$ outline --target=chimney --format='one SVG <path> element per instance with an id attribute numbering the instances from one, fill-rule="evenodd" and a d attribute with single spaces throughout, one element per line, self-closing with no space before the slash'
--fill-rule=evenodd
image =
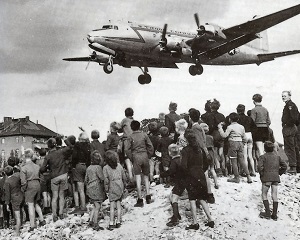
<path id="1" fill-rule="evenodd" d="M 29 121 L 29 116 L 27 116 L 25 117 L 26 121 Z"/>
<path id="2" fill-rule="evenodd" d="M 4 117 L 4 128 L 7 128 L 12 122 L 12 117 Z"/>
<path id="3" fill-rule="evenodd" d="M 40 124 L 38 122 L 38 119 L 36 124 Z"/>

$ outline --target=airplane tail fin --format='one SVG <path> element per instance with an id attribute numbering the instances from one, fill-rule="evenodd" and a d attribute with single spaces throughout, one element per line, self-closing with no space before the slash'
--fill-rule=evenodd
<path id="1" fill-rule="evenodd" d="M 258 50 L 260 50 L 264 53 L 269 52 L 269 48 L 268 37 L 267 30 L 266 30 L 264 31 L 263 31 L 258 34 L 257 34 L 259 38 L 256 39 L 252 41 L 247 44 L 248 46 L 254 48 Z"/>

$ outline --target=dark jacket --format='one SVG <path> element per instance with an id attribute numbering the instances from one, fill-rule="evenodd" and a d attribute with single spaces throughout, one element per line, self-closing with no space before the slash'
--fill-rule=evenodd
<path id="1" fill-rule="evenodd" d="M 272 153 L 266 153 L 261 156 L 260 157 L 258 163 L 258 170 L 260 174 L 260 178 L 262 183 L 267 182 L 280 182 L 279 171 L 283 172 L 287 169 L 287 165 L 285 161 L 278 155 L 274 152 L 270 152 Z"/>
<path id="2" fill-rule="evenodd" d="M 184 181 L 185 177 L 186 177 L 186 173 L 184 169 L 182 168 L 181 163 L 181 156 L 177 156 L 173 158 L 172 158 L 169 169 L 166 171 L 161 173 L 160 176 L 163 178 L 170 176 L 172 177 L 175 182 L 175 183 L 179 181 Z"/>
<path id="3" fill-rule="evenodd" d="M 131 160 L 133 159 L 133 155 L 146 152 L 149 158 L 153 155 L 154 149 L 152 144 L 149 138 L 145 132 L 139 131 L 134 131 L 128 138 L 128 147 L 127 145 L 125 151 L 127 155 Z"/>
<path id="4" fill-rule="evenodd" d="M 7 178 L 4 184 L 4 196 L 5 204 L 9 205 L 8 204 L 15 199 L 19 200 L 24 198 L 24 195 L 22 191 L 21 190 L 21 185 L 20 174 L 18 171 L 11 176 Z"/>
<path id="5" fill-rule="evenodd" d="M 295 103 L 290 100 L 288 101 L 287 101 L 285 106 L 283 110 L 282 119 L 282 125 L 285 126 L 290 126 L 290 127 L 294 125 L 298 126 L 299 124 L 299 112 L 297 107 Z"/>
<path id="6" fill-rule="evenodd" d="M 103 159 L 104 159 L 105 149 L 104 145 L 101 143 L 100 142 L 97 138 L 95 141 L 94 139 L 91 143 L 91 152 L 95 151 L 95 150 L 99 151 L 100 154 Z"/>
<path id="7" fill-rule="evenodd" d="M 251 117 L 247 116 L 243 113 L 240 113 L 239 116 L 239 120 L 237 122 L 243 126 L 244 126 L 245 130 L 245 132 L 251 132 L 251 130 L 255 127 L 255 123 L 253 121 Z"/>
<path id="8" fill-rule="evenodd" d="M 70 157 L 72 154 L 72 147 L 66 146 L 68 147 L 59 148 L 58 150 L 54 149 L 51 149 L 45 157 L 43 164 L 40 170 L 41 174 L 47 171 L 49 168 L 51 179 L 64 174 L 68 172 L 68 168 L 67 161 Z"/>
<path id="9" fill-rule="evenodd" d="M 180 115 L 179 115 L 174 111 L 170 111 L 170 113 L 165 115 L 165 126 L 169 129 L 169 133 L 175 133 L 175 122 L 181 119 Z"/>
<path id="10" fill-rule="evenodd" d="M 72 157 L 72 167 L 75 168 L 76 164 L 81 163 L 83 163 L 87 165 L 85 166 L 89 166 L 91 162 L 91 144 L 88 142 L 76 142 L 74 146 Z"/>

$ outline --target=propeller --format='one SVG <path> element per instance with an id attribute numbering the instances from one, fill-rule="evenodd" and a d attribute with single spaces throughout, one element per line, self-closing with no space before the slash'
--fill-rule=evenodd
<path id="1" fill-rule="evenodd" d="M 200 22 L 199 18 L 198 13 L 195 13 L 194 16 L 196 24 L 199 30 L 200 26 Z"/>
<path id="2" fill-rule="evenodd" d="M 89 60 L 85 69 L 86 70 L 87 70 L 91 61 L 92 60 L 96 60 L 97 56 L 96 52 L 94 51 L 90 54 L 89 59 Z"/>
<path id="3" fill-rule="evenodd" d="M 160 43 L 161 47 L 165 47 L 167 45 L 167 41 L 166 37 L 167 27 L 169 25 L 165 24 L 163 28 L 162 36 L 161 39 Z"/>

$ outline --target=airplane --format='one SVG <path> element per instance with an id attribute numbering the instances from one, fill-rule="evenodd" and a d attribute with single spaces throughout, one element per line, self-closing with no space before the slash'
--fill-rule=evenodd
<path id="1" fill-rule="evenodd" d="M 182 31 L 167 30 L 167 23 L 163 28 L 130 22 L 118 22 L 114 23 L 110 22 L 98 29 L 92 30 L 87 36 L 89 47 L 94 50 L 88 57 L 64 58 L 65 61 L 84 61 L 88 62 L 88 66 L 90 62 L 95 62 L 102 66 L 105 73 L 109 74 L 113 72 L 113 65 L 117 64 L 125 68 L 138 67 L 142 70 L 143 74 L 139 75 L 138 80 L 139 84 L 149 84 L 151 81 L 148 68 L 152 67 L 157 68 L 178 68 L 177 63 L 189 63 L 193 64 L 189 68 L 189 73 L 194 76 L 203 74 L 203 65 L 232 65 L 255 64 L 259 65 L 262 63 L 274 60 L 276 58 L 300 53 L 300 50 L 296 50 L 270 53 L 269 49 L 266 29 L 295 16 L 300 13 L 300 4 L 263 17 L 254 17 L 250 21 L 228 28 L 223 28 L 218 25 L 207 23 L 201 26 L 198 14 L 194 14 L 198 34 Z"/>

